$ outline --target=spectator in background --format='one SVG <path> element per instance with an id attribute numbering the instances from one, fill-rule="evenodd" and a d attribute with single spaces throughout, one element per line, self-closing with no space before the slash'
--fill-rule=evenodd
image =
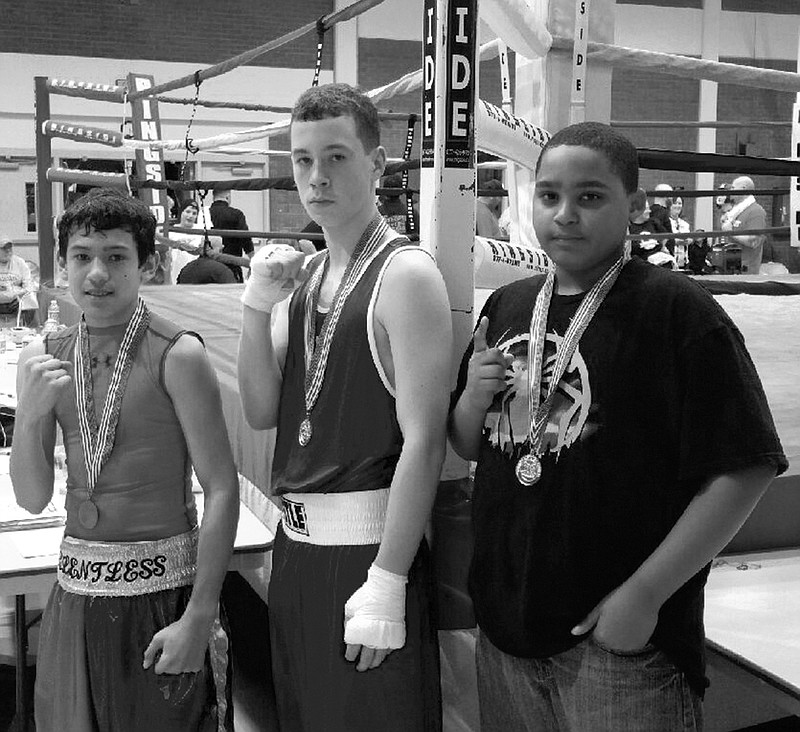
<path id="1" fill-rule="evenodd" d="M 691 227 L 688 221 L 681 217 L 683 209 L 683 203 L 682 198 L 676 197 L 673 201 L 669 209 L 669 219 L 672 231 L 677 234 L 691 232 Z M 685 269 L 688 264 L 688 245 L 690 240 L 685 238 L 674 238 L 673 252 L 677 269 Z"/>
<path id="2" fill-rule="evenodd" d="M 754 230 L 766 228 L 766 212 L 757 202 L 751 191 L 755 189 L 754 181 L 746 176 L 740 176 L 732 182 L 732 193 L 733 205 L 730 211 L 721 217 L 721 228 L 733 232 L 739 229 L 744 230 Z M 765 233 L 753 234 L 738 234 L 732 233 L 727 237 L 728 243 L 741 246 L 741 254 L 742 274 L 758 274 L 761 266 L 764 245 L 767 237 Z"/>
<path id="3" fill-rule="evenodd" d="M 0 234 L 0 315 L 16 315 L 19 311 L 21 298 L 27 293 L 35 292 L 36 290 L 30 270 L 24 259 L 13 253 L 13 242 L 7 234 Z"/>
<path id="4" fill-rule="evenodd" d="M 655 195 L 651 207 L 650 220 L 652 233 L 670 233 L 672 230 L 669 219 L 669 209 L 672 203 L 671 197 L 662 195 Z M 655 186 L 655 193 L 663 193 L 672 192 L 673 189 L 671 185 L 664 183 L 660 183 Z"/>
<path id="5" fill-rule="evenodd" d="M 170 247 L 170 283 L 179 283 L 179 276 L 183 268 L 203 253 L 204 237 L 203 233 L 191 234 L 169 230 L 167 238 L 156 232 L 156 240 Z M 199 213 L 199 206 L 197 202 L 191 199 L 181 204 L 178 226 L 182 228 L 203 230 L 197 221 Z M 220 236 L 212 236 L 208 239 L 213 251 L 221 251 L 222 245 Z"/>
<path id="6" fill-rule="evenodd" d="M 407 223 L 407 206 L 406 202 L 399 193 L 386 193 L 380 195 L 378 209 L 385 219 L 390 227 L 399 233 L 407 236 L 411 234 L 419 235 L 419 216 L 417 206 L 413 204 L 413 231 L 409 230 Z M 403 189 L 403 179 L 401 174 L 392 174 L 384 178 L 380 187 L 390 189 Z"/>
<path id="7" fill-rule="evenodd" d="M 228 266 L 232 271 L 237 282 L 243 282 L 243 267 L 249 268 L 250 258 L 254 251 L 254 245 L 251 237 L 228 237 L 222 236 L 222 253 L 211 253 L 211 258 Z M 244 212 L 230 205 L 231 191 L 227 190 L 215 190 L 213 195 L 214 200 L 210 208 L 211 220 L 214 228 L 219 229 L 238 230 L 247 231 L 248 227 Z"/>
<path id="8" fill-rule="evenodd" d="M 476 235 L 497 239 L 505 238 L 499 224 L 499 219 L 503 202 L 503 196 L 478 196 L 476 203 Z M 479 191 L 503 190 L 502 183 L 496 179 L 490 179 L 479 185 Z"/>

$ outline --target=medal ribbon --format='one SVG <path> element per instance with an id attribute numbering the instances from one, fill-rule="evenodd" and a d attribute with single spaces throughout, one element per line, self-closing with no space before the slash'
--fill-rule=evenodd
<path id="1" fill-rule="evenodd" d="M 573 356 L 581 337 L 615 282 L 627 259 L 623 256 L 619 258 L 603 276 L 592 287 L 582 301 L 571 321 L 563 339 L 561 347 L 557 349 L 557 356 L 545 399 L 541 402 L 541 387 L 547 318 L 555 283 L 555 271 L 550 270 L 535 302 L 529 331 L 528 366 L 529 386 L 528 397 L 529 419 L 529 433 L 528 438 L 532 453 L 538 456 L 541 442 L 552 404 L 552 397 Z"/>
<path id="2" fill-rule="evenodd" d="M 149 324 L 150 314 L 144 302 L 140 297 L 136 308 L 125 330 L 111 377 L 99 425 L 95 414 L 88 330 L 83 315 L 79 323 L 75 349 L 75 385 L 79 427 L 87 474 L 87 492 L 90 500 L 102 468 L 112 452 L 122 401 L 135 354 Z"/>
<path id="3" fill-rule="evenodd" d="M 368 267 L 387 241 L 391 231 L 382 217 L 376 216 L 370 223 L 360 239 L 349 261 L 335 294 L 330 308 L 323 321 L 319 348 L 315 347 L 315 334 L 314 324 L 320 289 L 326 262 L 317 267 L 310 280 L 305 300 L 304 324 L 306 373 L 305 378 L 305 400 L 306 416 L 310 414 L 321 390 L 334 333 L 346 301 Z"/>

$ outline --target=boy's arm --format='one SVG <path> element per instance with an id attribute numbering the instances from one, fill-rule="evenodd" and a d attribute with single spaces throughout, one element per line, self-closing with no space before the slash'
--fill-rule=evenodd
<path id="1" fill-rule="evenodd" d="M 629 579 L 605 598 L 572 632 L 577 636 L 592 630 L 601 642 L 620 650 L 633 650 L 645 645 L 654 631 L 660 608 L 667 599 L 721 551 L 742 525 L 775 476 L 776 469 L 769 465 L 760 465 L 713 477 L 690 503 L 667 536 Z"/>
<path id="2" fill-rule="evenodd" d="M 388 336 L 393 364 L 397 419 L 403 436 L 403 446 L 392 482 L 382 543 L 375 563 L 385 570 L 398 574 L 406 574 L 418 550 L 432 506 L 446 449 L 446 421 L 449 393 L 452 351 L 452 322 L 445 285 L 437 268 L 429 256 L 421 251 L 411 250 L 395 258 L 387 269 L 376 307 L 377 325 L 384 328 Z"/>
<path id="3" fill-rule="evenodd" d="M 18 398 L 10 463 L 10 474 L 17 503 L 30 513 L 40 513 L 52 499 L 54 483 L 54 452 L 56 432 L 55 406 L 61 393 L 71 382 L 72 365 L 46 354 L 43 341 L 38 338 L 22 350 L 19 357 L 17 375 L 17 392 Z"/>
<path id="4" fill-rule="evenodd" d="M 388 267 L 378 297 L 375 314 L 375 327 L 384 329 L 390 345 L 396 395 L 396 414 L 403 437 L 403 445 L 391 485 L 382 541 L 367 583 L 350 599 L 345 618 L 355 614 L 356 624 L 346 628 L 347 659 L 353 661 L 361 654 L 358 671 L 379 665 L 388 652 L 377 629 L 386 616 L 375 621 L 373 609 L 364 609 L 374 598 L 380 607 L 387 600 L 379 578 L 376 585 L 371 576 L 375 571 L 389 582 L 388 594 L 396 599 L 397 617 L 390 617 L 396 629 L 400 629 L 403 623 L 405 578 L 419 548 L 430 514 L 445 453 L 452 335 L 451 315 L 444 283 L 434 263 L 425 252 L 412 250 L 396 257 Z M 352 634 L 357 624 L 359 632 Z"/>
<path id="5" fill-rule="evenodd" d="M 193 337 L 183 336 L 169 350 L 165 365 L 165 383 L 184 434 L 193 466 L 204 493 L 204 511 L 200 529 L 196 574 L 190 601 L 180 619 L 155 635 L 145 654 L 145 669 L 152 663 L 158 650 L 163 651 L 155 666 L 156 673 L 176 673 L 199 670 L 202 665 L 211 625 L 216 617 L 220 592 L 229 564 L 237 528 L 239 509 L 238 479 L 224 419 L 218 381 L 201 343 Z"/>
<path id="6" fill-rule="evenodd" d="M 302 270 L 304 255 L 291 248 L 280 245 L 268 245 L 260 249 L 253 259 L 250 277 L 247 282 L 243 296 L 242 332 L 240 337 L 237 369 L 240 397 L 246 422 L 254 429 L 264 430 L 276 427 L 279 400 L 282 383 L 282 373 L 288 341 L 288 299 L 297 283 L 306 276 Z"/>

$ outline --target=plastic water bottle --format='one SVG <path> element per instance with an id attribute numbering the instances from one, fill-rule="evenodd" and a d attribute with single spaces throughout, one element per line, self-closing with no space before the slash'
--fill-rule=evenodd
<path id="1" fill-rule="evenodd" d="M 47 314 L 47 318 L 43 326 L 42 331 L 44 333 L 54 332 L 58 330 L 60 323 L 60 310 L 59 305 L 56 299 L 52 299 L 48 307 Z"/>

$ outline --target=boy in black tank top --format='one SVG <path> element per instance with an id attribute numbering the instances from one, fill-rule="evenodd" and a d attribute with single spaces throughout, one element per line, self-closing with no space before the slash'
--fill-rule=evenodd
<path id="1" fill-rule="evenodd" d="M 380 146 L 377 110 L 363 94 L 341 83 L 310 89 L 299 98 L 292 113 L 291 141 L 294 176 L 306 212 L 321 225 L 329 248 L 302 270 L 303 254 L 278 247 L 265 248 L 254 256 L 244 296 L 243 327 L 239 356 L 239 383 L 245 417 L 256 430 L 277 427 L 272 489 L 284 499 L 284 517 L 276 540 L 268 602 L 278 711 L 282 730 L 412 731 L 441 729 L 437 648 L 430 607 L 432 594 L 424 533 L 444 457 L 451 323 L 444 283 L 429 254 L 417 247 L 400 246 L 375 207 L 375 186 L 385 167 L 385 150 Z M 317 309 L 328 310 L 319 338 L 313 337 Z"/>

